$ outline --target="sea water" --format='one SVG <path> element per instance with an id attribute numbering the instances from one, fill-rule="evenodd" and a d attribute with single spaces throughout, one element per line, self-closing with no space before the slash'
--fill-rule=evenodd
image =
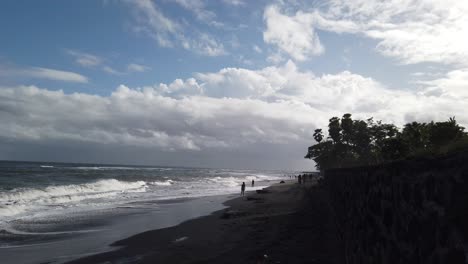
<path id="1" fill-rule="evenodd" d="M 11 162 L 1 161 L 0 166 L 0 256 L 2 249 L 58 241 L 74 235 L 92 233 L 108 228 L 110 219 L 134 214 L 153 213 L 172 201 L 239 193 L 242 182 L 246 183 L 247 191 L 265 187 L 286 178 L 285 175 L 291 172 L 247 170 L 170 167 L 146 166 L 125 166 L 90 164 L 27 162 Z M 182 214 L 178 219 L 182 220 L 189 214 Z M 251 187 L 251 180 L 255 180 L 255 187 Z M 204 206 L 193 204 L 189 206 Z M 195 215 L 202 211 L 198 210 Z"/>

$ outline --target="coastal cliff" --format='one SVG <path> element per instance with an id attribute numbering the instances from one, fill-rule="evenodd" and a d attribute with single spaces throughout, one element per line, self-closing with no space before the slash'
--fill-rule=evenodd
<path id="1" fill-rule="evenodd" d="M 466 252 L 468 237 L 468 150 L 441 157 L 413 159 L 375 166 L 325 170 L 325 184 L 330 196 L 330 202 L 335 213 L 336 222 L 345 250 L 346 263 L 452 263 L 466 263 Z"/>

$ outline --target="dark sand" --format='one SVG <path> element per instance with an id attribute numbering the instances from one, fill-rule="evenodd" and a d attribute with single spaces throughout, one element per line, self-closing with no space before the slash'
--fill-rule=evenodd
<path id="1" fill-rule="evenodd" d="M 225 203 L 229 208 L 218 211 L 208 216 L 194 219 L 173 227 L 145 232 L 113 244 L 121 247 L 117 250 L 88 257 L 71 262 L 75 264 L 82 263 L 323 263 L 344 263 L 342 252 L 334 222 L 325 191 L 313 184 L 301 185 L 293 183 L 284 183 L 267 188 L 268 193 L 249 193 L 246 197 L 236 198 Z"/>

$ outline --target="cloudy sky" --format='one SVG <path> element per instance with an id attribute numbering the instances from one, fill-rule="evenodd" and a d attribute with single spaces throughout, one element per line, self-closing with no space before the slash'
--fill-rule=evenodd
<path id="1" fill-rule="evenodd" d="M 463 126 L 468 124 L 468 2 L 457 0 L 390 0 L 384 1 L 354 0 L 307 1 L 187 0 L 27 1 L 7 0 L 0 3 L 0 159 L 166 165 L 241 168 L 313 169 L 313 162 L 303 159 L 315 128 L 326 126 L 330 117 L 350 113 L 357 118 L 371 117 L 400 125 L 413 121 L 445 120 L 454 115 Z"/>

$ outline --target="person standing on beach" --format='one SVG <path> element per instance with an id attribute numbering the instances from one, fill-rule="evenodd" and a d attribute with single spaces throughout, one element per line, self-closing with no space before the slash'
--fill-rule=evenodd
<path id="1" fill-rule="evenodd" d="M 252 180 L 251 187 L 254 187 L 254 180 Z"/>
<path id="2" fill-rule="evenodd" d="M 244 196 L 245 190 L 245 182 L 243 182 L 241 188 L 241 195 Z"/>

